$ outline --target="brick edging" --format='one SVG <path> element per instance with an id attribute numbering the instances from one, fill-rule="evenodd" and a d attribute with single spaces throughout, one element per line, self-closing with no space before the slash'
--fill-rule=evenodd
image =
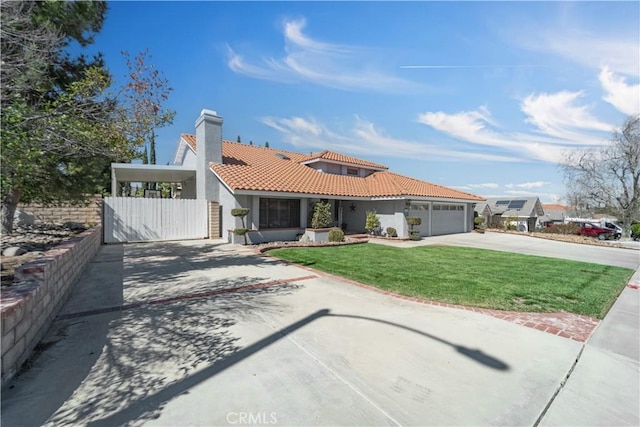
<path id="1" fill-rule="evenodd" d="M 313 248 L 335 246 L 346 246 L 359 244 L 368 243 L 368 240 L 349 240 L 351 241 L 339 242 L 327 242 L 308 244 L 301 244 L 294 242 L 289 244 L 285 243 L 265 246 L 255 248 L 254 250 L 257 254 L 261 255 L 265 255 L 267 251 L 275 249 L 288 248 Z"/>
<path id="2" fill-rule="evenodd" d="M 101 244 L 102 230 L 100 225 L 79 234 L 50 250 L 45 252 L 42 257 L 24 264 L 16 270 L 14 283 L 0 291 L 1 329 L 2 358 L 1 362 L 2 382 L 3 386 L 17 373 L 21 366 L 29 357 L 33 349 L 47 331 L 67 298 L 73 285 L 97 252 Z"/>

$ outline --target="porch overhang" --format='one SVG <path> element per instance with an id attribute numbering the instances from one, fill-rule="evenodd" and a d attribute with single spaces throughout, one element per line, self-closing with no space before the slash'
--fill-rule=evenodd
<path id="1" fill-rule="evenodd" d="M 135 164 L 127 163 L 111 163 L 112 196 L 117 194 L 117 182 L 156 182 L 179 183 L 196 176 L 196 169 L 182 166 L 162 165 Z"/>

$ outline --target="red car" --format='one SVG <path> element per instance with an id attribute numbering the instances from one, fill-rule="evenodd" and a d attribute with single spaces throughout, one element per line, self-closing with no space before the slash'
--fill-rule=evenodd
<path id="1" fill-rule="evenodd" d="M 616 230 L 600 226 L 600 225 L 592 223 L 581 223 L 580 226 L 579 234 L 583 236 L 596 237 L 600 240 L 611 239 L 615 239 L 620 238 Z"/>

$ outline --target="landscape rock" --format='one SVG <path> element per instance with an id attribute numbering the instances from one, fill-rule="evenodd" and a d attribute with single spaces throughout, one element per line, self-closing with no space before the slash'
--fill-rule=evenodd
<path id="1" fill-rule="evenodd" d="M 21 226 L 30 225 L 34 224 L 36 220 L 34 215 L 31 213 L 17 209 L 15 212 L 14 217 L 14 226 Z"/>
<path id="2" fill-rule="evenodd" d="M 78 222 L 74 222 L 71 221 L 64 223 L 62 227 L 66 229 L 78 231 L 84 231 L 86 228 L 84 224 Z"/>
<path id="3" fill-rule="evenodd" d="M 18 246 L 14 246 L 6 248 L 2 251 L 2 255 L 6 257 L 13 256 L 18 256 L 26 253 L 27 251 L 24 249 Z"/>

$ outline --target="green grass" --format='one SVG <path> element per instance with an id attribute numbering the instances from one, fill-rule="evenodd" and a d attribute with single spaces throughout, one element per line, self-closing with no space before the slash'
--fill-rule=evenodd
<path id="1" fill-rule="evenodd" d="M 631 269 L 549 258 L 470 248 L 427 246 L 406 249 L 370 244 L 346 246 L 278 249 L 268 252 L 273 256 L 397 293 L 455 304 L 503 310 L 534 312 L 570 312 L 602 319 L 633 273 Z"/>

